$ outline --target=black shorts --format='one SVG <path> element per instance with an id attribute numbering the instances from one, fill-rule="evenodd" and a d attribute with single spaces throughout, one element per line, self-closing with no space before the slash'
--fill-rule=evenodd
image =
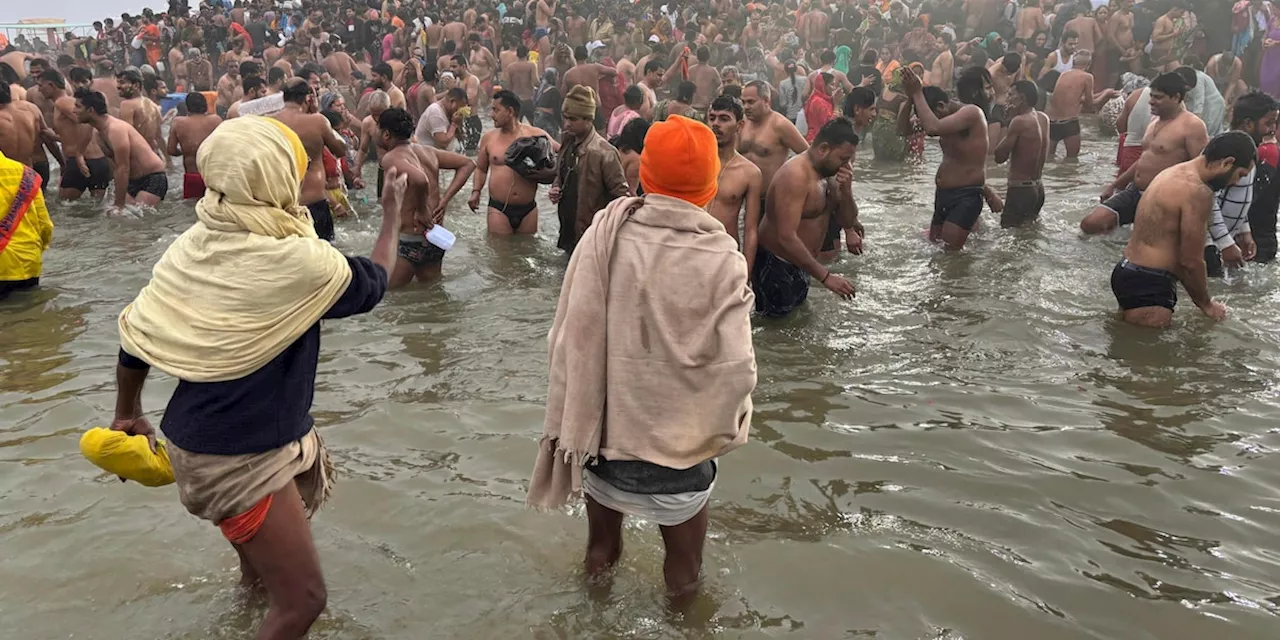
<path id="1" fill-rule="evenodd" d="M 0 301 L 8 298 L 12 293 L 30 289 L 37 287 L 39 283 L 39 277 L 15 281 L 0 281 Z"/>
<path id="2" fill-rule="evenodd" d="M 1142 193 L 1131 183 L 1120 191 L 1114 194 L 1100 205 L 1112 211 L 1117 215 L 1118 225 L 1128 225 L 1133 223 Z"/>
<path id="3" fill-rule="evenodd" d="M 42 191 L 49 188 L 50 168 L 48 161 L 33 162 L 32 169 L 41 177 L 41 187 Z"/>
<path id="4" fill-rule="evenodd" d="M 1078 137 L 1081 133 L 1081 127 L 1078 117 L 1073 119 L 1061 121 L 1052 121 L 1050 124 L 1050 140 L 1053 142 L 1058 142 L 1071 137 Z"/>
<path id="5" fill-rule="evenodd" d="M 320 238 L 333 243 L 335 237 L 334 223 L 331 210 L 327 199 L 306 205 L 311 214 L 315 231 Z"/>
<path id="6" fill-rule="evenodd" d="M 940 227 L 949 222 L 968 231 L 972 230 L 981 216 L 984 203 L 982 186 L 970 186 L 950 189 L 937 189 L 935 195 L 935 207 L 931 227 Z"/>
<path id="7" fill-rule="evenodd" d="M 756 258 L 751 276 L 755 298 L 755 310 L 762 316 L 772 318 L 783 318 L 806 301 L 810 287 L 810 278 L 808 273 L 800 268 L 787 262 L 763 248 L 758 248 Z"/>
<path id="8" fill-rule="evenodd" d="M 142 177 L 129 180 L 127 187 L 127 194 L 131 197 L 135 197 L 142 192 L 147 192 L 163 200 L 167 193 L 168 187 L 168 180 L 165 172 L 156 172 Z"/>
<path id="9" fill-rule="evenodd" d="M 87 190 L 94 191 L 105 191 L 110 185 L 112 178 L 110 164 L 105 157 L 84 160 L 90 175 L 83 175 L 79 170 L 78 157 L 67 157 L 61 178 L 60 188 L 74 190 L 82 192 Z"/>
<path id="10" fill-rule="evenodd" d="M 1163 307 L 1173 311 L 1177 302 L 1176 288 L 1177 278 L 1171 273 L 1161 269 L 1148 268 L 1134 264 L 1123 258 L 1113 269 L 1110 284 L 1120 308 L 1126 310 L 1149 307 Z"/>
<path id="11" fill-rule="evenodd" d="M 1030 181 L 1011 181 L 1008 187 L 1001 217 L 1001 227 L 1012 227 L 1038 218 L 1045 202 L 1045 193 L 1042 183 L 1038 180 Z"/>
<path id="12" fill-rule="evenodd" d="M 1000 104 L 992 105 L 989 113 L 987 114 L 986 119 L 988 124 L 1002 124 L 1005 116 L 1005 106 Z"/>

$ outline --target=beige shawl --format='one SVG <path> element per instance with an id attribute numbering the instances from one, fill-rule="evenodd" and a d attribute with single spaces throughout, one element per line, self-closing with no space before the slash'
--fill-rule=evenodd
<path id="1" fill-rule="evenodd" d="M 600 454 L 611 460 L 640 460 L 682 470 L 741 446 L 747 440 L 756 375 L 749 314 L 753 304 L 745 260 L 719 221 L 686 201 L 659 195 L 617 199 L 596 217 L 570 259 L 549 340 L 549 386 L 545 424 L 527 500 L 532 507 L 556 509 L 581 490 L 582 467 Z"/>

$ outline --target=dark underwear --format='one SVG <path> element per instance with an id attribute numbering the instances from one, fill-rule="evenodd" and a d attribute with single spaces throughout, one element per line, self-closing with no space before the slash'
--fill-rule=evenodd
<path id="1" fill-rule="evenodd" d="M 82 192 L 86 190 L 97 191 L 105 191 L 110 185 L 112 179 L 110 165 L 105 157 L 85 160 L 86 166 L 90 173 L 86 176 L 80 172 L 77 157 L 67 157 L 60 183 L 60 188 L 74 190 Z"/>
<path id="2" fill-rule="evenodd" d="M 975 226 L 981 215 L 984 203 L 982 185 L 946 189 L 938 188 L 935 193 L 935 204 L 931 227 L 940 227 L 949 222 L 966 230 L 971 230 Z"/>
<path id="3" fill-rule="evenodd" d="M 131 197 L 135 197 L 142 192 L 146 192 L 151 194 L 162 200 L 166 196 L 168 189 L 168 180 L 165 172 L 156 172 L 142 177 L 129 180 L 127 187 L 127 194 Z"/>
<path id="4" fill-rule="evenodd" d="M 1110 280 L 1112 290 L 1121 309 L 1126 310 L 1148 307 L 1162 307 L 1173 310 L 1176 304 L 1176 277 L 1167 270 L 1144 267 L 1132 263 L 1123 258 L 1114 268 Z"/>
<path id="5" fill-rule="evenodd" d="M 1204 257 L 1206 268 L 1206 277 L 1221 278 L 1225 277 L 1225 272 L 1220 250 L 1214 245 L 1205 246 L 1204 253 Z"/>
<path id="6" fill-rule="evenodd" d="M 1050 122 L 1050 138 L 1052 142 L 1056 142 L 1064 140 L 1071 137 L 1078 137 L 1081 133 L 1081 126 L 1078 118 L 1068 119 L 1070 120 L 1054 121 Z"/>
<path id="7" fill-rule="evenodd" d="M 687 469 L 675 469 L 640 460 L 608 460 L 601 456 L 592 464 L 587 465 L 586 469 L 615 488 L 632 493 L 647 495 L 666 495 L 710 490 L 717 474 L 717 468 L 714 457 Z"/>
<path id="8" fill-rule="evenodd" d="M 513 231 L 518 230 L 525 218 L 537 208 L 536 202 L 531 202 L 523 204 L 513 204 L 507 203 L 490 198 L 487 207 L 497 210 L 507 217 L 509 223 Z"/>
<path id="9" fill-rule="evenodd" d="M 1110 210 L 1116 214 L 1119 225 L 1128 225 L 1134 222 L 1138 206 L 1142 193 L 1131 183 L 1122 190 L 1114 194 L 1100 205 Z"/>
<path id="10" fill-rule="evenodd" d="M 39 282 L 39 277 L 16 281 L 0 281 L 0 301 L 8 298 L 12 293 L 37 287 Z"/>
<path id="11" fill-rule="evenodd" d="M 822 246 L 821 251 L 825 252 L 838 250 L 840 239 L 840 235 L 842 228 L 838 216 L 830 214 L 826 235 Z"/>
<path id="12" fill-rule="evenodd" d="M 47 160 L 33 163 L 32 167 L 35 172 L 40 176 L 41 180 L 42 190 L 48 189 L 50 185 L 49 181 L 50 177 L 50 166 Z"/>
<path id="13" fill-rule="evenodd" d="M 1005 106 L 1000 104 L 996 104 L 991 107 L 990 111 L 986 117 L 987 124 L 1002 124 L 1005 116 Z"/>
<path id="14" fill-rule="evenodd" d="M 1045 191 L 1040 180 L 1009 181 L 1001 219 L 1001 227 L 1012 227 L 1034 220 L 1039 216 L 1045 202 Z"/>
<path id="15" fill-rule="evenodd" d="M 483 124 L 481 118 L 474 114 L 463 121 L 462 136 L 463 143 L 465 151 L 476 151 L 478 148 L 483 129 Z"/>
<path id="16" fill-rule="evenodd" d="M 313 220 L 313 224 L 318 237 L 332 243 L 336 237 L 332 212 L 327 199 L 323 199 L 317 202 L 305 205 L 311 213 Z"/>
<path id="17" fill-rule="evenodd" d="M 763 248 L 758 248 L 752 275 L 752 282 L 755 295 L 755 310 L 762 316 L 772 318 L 783 318 L 806 301 L 809 292 L 810 282 L 809 274 L 801 268 L 789 263 Z"/>
<path id="18" fill-rule="evenodd" d="M 416 270 L 426 266 L 441 265 L 446 251 L 428 242 L 423 236 L 419 235 L 401 233 L 396 254 L 411 264 Z"/>
<path id="19" fill-rule="evenodd" d="M 384 169 L 379 166 L 377 176 L 377 182 L 376 197 L 381 199 L 382 192 L 384 185 Z"/>

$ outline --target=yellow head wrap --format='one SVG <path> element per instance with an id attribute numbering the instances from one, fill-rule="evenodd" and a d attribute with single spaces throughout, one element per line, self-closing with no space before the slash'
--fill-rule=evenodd
<path id="1" fill-rule="evenodd" d="M 207 187 L 206 194 L 196 205 L 197 218 L 212 228 L 225 231 L 240 230 L 279 238 L 294 235 L 316 237 L 309 211 L 298 204 L 299 188 L 308 168 L 308 155 L 299 137 L 288 127 L 275 119 L 257 116 L 245 116 L 224 122 L 201 145 L 197 155 L 197 165 Z"/>

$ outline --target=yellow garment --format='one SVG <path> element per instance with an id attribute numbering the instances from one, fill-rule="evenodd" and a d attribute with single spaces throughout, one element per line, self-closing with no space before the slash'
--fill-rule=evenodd
<path id="1" fill-rule="evenodd" d="M 335 247 L 317 237 L 309 211 L 298 205 L 299 188 L 307 166 L 307 155 L 296 135 L 282 124 L 269 118 L 246 116 L 224 122 L 200 147 L 196 162 L 208 190 L 196 206 L 197 222 L 172 243 L 153 270 L 152 279 L 118 318 L 122 346 L 127 352 L 180 379 L 197 383 L 239 379 L 268 363 L 314 325 L 345 291 L 352 277 L 347 260 Z"/>
<path id="2" fill-rule="evenodd" d="M 122 432 L 100 427 L 96 427 L 85 432 L 80 441 L 80 449 L 83 456 L 93 464 L 115 475 L 152 487 L 167 485 L 175 481 L 172 467 L 163 441 L 157 441 L 156 452 L 152 453 L 149 447 L 147 437 L 140 435 L 132 436 Z"/>
<path id="3" fill-rule="evenodd" d="M 40 277 L 42 270 L 42 254 L 51 245 L 53 225 L 46 208 L 42 193 L 37 191 L 34 201 L 30 205 L 23 219 L 14 232 L 9 244 L 0 253 L 0 281 L 20 281 Z M 13 205 L 26 166 L 7 158 L 0 152 L 0 218 L 4 217 Z"/>

